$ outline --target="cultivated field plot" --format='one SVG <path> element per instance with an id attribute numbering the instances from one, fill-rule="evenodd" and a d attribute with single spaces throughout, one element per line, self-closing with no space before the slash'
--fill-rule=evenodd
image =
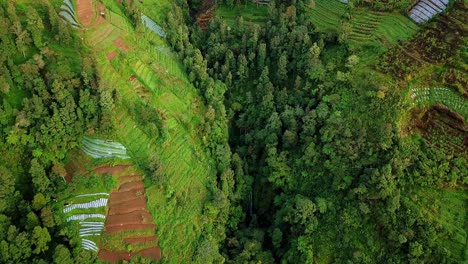
<path id="1" fill-rule="evenodd" d="M 408 40 L 416 31 L 418 27 L 414 22 L 402 15 L 397 13 L 388 13 L 371 11 L 364 8 L 356 8 L 349 21 L 351 29 L 348 37 L 352 44 L 365 45 L 383 45 L 387 47 L 392 45 L 400 41 Z M 339 32 L 342 23 L 345 22 L 344 15 L 347 11 L 347 4 L 336 0 L 317 0 L 315 8 L 310 11 L 310 18 L 312 22 L 317 28 L 318 31 L 325 32 L 330 31 L 335 32 Z"/>
<path id="2" fill-rule="evenodd" d="M 320 31 L 338 31 L 341 23 L 343 19 L 343 16 L 346 11 L 346 4 L 340 2 L 336 0 L 316 0 L 316 5 L 314 9 L 310 11 L 310 18 L 312 22 L 317 28 Z"/>
<path id="3" fill-rule="evenodd" d="M 412 88 L 410 94 L 413 101 L 413 105 L 418 106 L 422 106 L 442 104 L 449 108 L 451 110 L 458 113 L 468 120 L 468 100 L 456 92 L 448 88 L 442 87 L 427 87 L 423 88 Z"/>
<path id="4" fill-rule="evenodd" d="M 115 171 L 113 166 L 106 170 L 107 174 L 111 169 L 114 176 L 118 177 L 119 185 L 117 189 L 111 192 L 109 199 L 107 215 L 104 226 L 104 234 L 101 240 L 101 248 L 99 251 L 98 256 L 101 260 L 113 262 L 120 260 L 130 260 L 132 256 L 137 255 L 160 260 L 161 256 L 161 250 L 157 245 L 158 240 L 154 235 L 156 227 L 153 223 L 151 214 L 146 210 L 146 201 L 144 185 L 142 179 L 142 175 L 138 174 L 132 166 L 123 165 L 117 167 Z"/>
<path id="5" fill-rule="evenodd" d="M 151 19 L 145 15 L 142 15 L 141 18 L 143 25 L 144 25 L 149 29 L 161 37 L 165 38 L 166 35 L 162 28 Z"/>
<path id="6" fill-rule="evenodd" d="M 108 140 L 104 140 L 92 138 L 87 136 L 85 136 L 82 141 L 82 145 L 81 148 L 83 152 L 90 156 L 94 158 L 111 158 L 113 157 L 123 159 L 127 159 L 131 158 L 127 154 L 127 150 L 121 143 Z"/>
<path id="7" fill-rule="evenodd" d="M 263 5 L 258 5 L 252 2 L 249 2 L 244 5 L 236 5 L 231 8 L 227 6 L 222 5 L 216 9 L 216 16 L 217 16 L 225 20 L 227 24 L 231 27 L 235 25 L 238 16 L 242 16 L 245 22 L 258 24 L 266 22 L 268 19 L 268 14 L 267 7 Z"/>
<path id="8" fill-rule="evenodd" d="M 447 7 L 449 0 L 421 0 L 415 4 L 411 9 L 409 12 L 409 17 L 418 23 L 422 23 L 427 21 L 437 14 L 445 10 Z"/>
<path id="9" fill-rule="evenodd" d="M 81 245 L 84 250 L 88 250 L 98 252 L 99 249 L 97 243 L 98 239 L 102 232 L 104 227 L 105 213 L 109 195 L 108 193 L 100 192 L 95 193 L 85 193 L 74 196 L 65 200 L 62 211 L 67 222 L 78 228 L 78 233 L 76 234 L 81 240 Z"/>
<path id="10" fill-rule="evenodd" d="M 75 16 L 75 10 L 71 0 L 64 0 L 64 4 L 60 7 L 59 16 L 60 17 L 66 22 L 70 23 L 72 26 L 72 27 L 76 28 L 80 27 L 80 26 Z"/>

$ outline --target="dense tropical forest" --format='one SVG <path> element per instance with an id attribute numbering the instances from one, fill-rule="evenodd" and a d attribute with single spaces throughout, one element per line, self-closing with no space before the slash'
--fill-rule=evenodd
<path id="1" fill-rule="evenodd" d="M 252 1 L 172 0 L 17 0 L 0 2 L 0 186 L 0 263 L 397 263 L 468 263 L 468 49 L 468 1 L 424 0 L 417 1 L 371 0 L 256 0 Z"/>

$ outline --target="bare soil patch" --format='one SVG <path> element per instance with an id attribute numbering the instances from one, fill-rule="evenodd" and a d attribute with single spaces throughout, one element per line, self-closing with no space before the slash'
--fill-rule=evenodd
<path id="1" fill-rule="evenodd" d="M 126 44 L 124 40 L 123 41 L 122 37 L 118 37 L 117 39 L 113 41 L 114 45 L 118 47 L 121 50 L 128 53 L 129 49 Z"/>
<path id="2" fill-rule="evenodd" d="M 143 182 L 139 181 L 137 182 L 129 182 L 121 184 L 119 188 L 119 192 L 122 191 L 128 191 L 136 189 L 140 189 L 144 188 L 144 186 Z"/>
<path id="3" fill-rule="evenodd" d="M 94 169 L 93 172 L 97 174 L 102 175 L 106 173 L 114 175 L 115 174 L 121 173 L 123 171 L 127 168 L 133 166 L 128 164 L 123 164 L 121 165 L 110 166 L 108 165 L 103 165 Z"/>
<path id="4" fill-rule="evenodd" d="M 109 202 L 110 206 L 117 205 L 134 199 L 135 198 L 142 197 L 140 198 L 144 199 L 144 188 L 139 188 L 141 189 L 134 189 L 129 191 L 117 192 L 111 192 Z"/>
<path id="5" fill-rule="evenodd" d="M 127 201 L 120 206 L 116 205 L 109 208 L 108 215 L 120 214 L 132 212 L 132 211 L 143 210 L 146 208 L 146 200 L 140 197 L 134 199 L 133 200 Z"/>
<path id="6" fill-rule="evenodd" d="M 77 14 L 81 24 L 85 26 L 89 26 L 91 23 L 95 15 L 92 0 L 77 0 Z"/>
<path id="7" fill-rule="evenodd" d="M 98 7 L 98 11 L 97 18 L 93 26 L 99 25 L 105 22 L 105 20 L 103 16 L 101 15 L 104 14 L 105 16 L 106 12 L 106 9 L 104 5 L 100 2 L 97 2 Z"/>
<path id="8" fill-rule="evenodd" d="M 118 52 L 116 51 L 114 51 L 108 54 L 107 55 L 107 59 L 110 61 L 114 59 L 118 54 Z"/>
<path id="9" fill-rule="evenodd" d="M 136 253 L 142 256 L 147 258 L 160 259 L 161 257 L 161 251 L 160 247 L 156 246 L 152 246 L 154 247 L 147 248 L 139 251 Z"/>
<path id="10" fill-rule="evenodd" d="M 131 245 L 144 244 L 152 242 L 157 242 L 157 238 L 154 236 L 150 236 L 148 237 L 138 237 L 126 238 L 125 237 L 124 242 Z"/>
<path id="11" fill-rule="evenodd" d="M 148 211 L 139 210 L 137 211 L 129 212 L 129 213 L 110 215 L 106 218 L 106 222 L 105 223 L 106 227 L 120 226 L 125 225 L 129 225 L 142 224 L 151 223 L 151 213 L 150 215 Z"/>
<path id="12" fill-rule="evenodd" d="M 98 258 L 105 261 L 114 263 L 120 260 L 125 260 L 129 261 L 132 257 L 136 255 L 140 255 L 147 258 L 151 258 L 159 260 L 161 257 L 161 249 L 156 246 L 148 248 L 144 249 L 137 252 L 112 252 L 105 249 L 100 249 L 98 254 Z"/>

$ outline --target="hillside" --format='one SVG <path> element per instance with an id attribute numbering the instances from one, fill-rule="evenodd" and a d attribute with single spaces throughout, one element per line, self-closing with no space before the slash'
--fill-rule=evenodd
<path id="1" fill-rule="evenodd" d="M 378 263 L 466 263 L 468 259 L 468 160 L 467 29 L 468 6 L 465 0 L 397 1 L 383 0 L 361 1 L 319 0 L 277 1 L 91 0 L 20 0 L 0 2 L 0 167 L 0 263 Z"/>

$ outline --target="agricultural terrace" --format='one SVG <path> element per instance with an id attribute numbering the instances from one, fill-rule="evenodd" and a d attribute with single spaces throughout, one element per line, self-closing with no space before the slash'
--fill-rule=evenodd
<path id="1" fill-rule="evenodd" d="M 72 27 L 76 28 L 80 27 L 80 26 L 76 18 L 75 11 L 75 9 L 71 1 L 72 0 L 64 0 L 59 12 L 59 17 L 64 20 L 64 22 L 70 23 Z"/>
<path id="2" fill-rule="evenodd" d="M 426 22 L 439 13 L 445 10 L 446 9 L 449 2 L 449 0 L 420 0 L 413 6 L 409 12 L 409 14 L 410 18 L 414 20 L 415 22 L 420 23 Z"/>
<path id="3" fill-rule="evenodd" d="M 69 180 L 66 191 L 57 194 L 54 208 L 63 220 L 63 224 L 68 226 L 68 235 L 73 243 L 79 244 L 83 250 L 98 252 L 100 243 L 100 238 L 104 229 L 104 225 L 109 197 L 109 193 L 115 183 L 114 179 L 109 175 L 98 175 L 90 168 L 85 168 L 84 165 L 90 161 L 83 156 L 82 168 L 67 172 L 74 175 Z M 69 166 L 67 170 L 73 169 L 73 166 Z"/>
<path id="4" fill-rule="evenodd" d="M 82 141 L 81 148 L 83 152 L 90 156 L 94 158 L 109 158 L 113 157 L 123 159 L 129 159 L 130 157 L 126 154 L 127 150 L 121 143 L 108 140 L 103 140 L 92 138 L 88 136 L 85 136 Z"/>
<path id="5" fill-rule="evenodd" d="M 419 106 L 417 107 L 425 106 L 441 104 L 446 106 L 451 110 L 458 113 L 466 119 L 464 120 L 468 120 L 468 100 L 456 92 L 448 88 L 442 87 L 427 87 L 423 88 L 412 88 L 410 92 L 410 96 L 413 101 L 413 106 Z"/>
<path id="6" fill-rule="evenodd" d="M 133 166 L 123 165 L 110 167 L 104 166 L 99 168 L 99 174 L 103 175 L 107 173 L 111 173 L 113 177 L 117 178 L 118 183 L 118 187 L 111 192 L 108 201 L 108 208 L 103 231 L 103 235 L 100 240 L 98 257 L 102 260 L 112 262 L 116 262 L 122 259 L 129 260 L 135 255 L 139 255 L 158 260 L 161 258 L 161 250 L 157 244 L 158 241 L 155 235 L 156 226 L 152 221 L 152 217 L 146 208 L 146 201 L 144 185 L 142 180 L 142 176 Z"/>
<path id="7" fill-rule="evenodd" d="M 468 150 L 466 147 L 466 139 L 468 135 L 468 128 L 463 118 L 461 118 L 449 110 L 438 106 L 436 106 L 429 109 L 418 123 L 418 128 L 423 132 L 422 134 L 428 145 L 432 146 L 448 155 L 452 155 L 455 157 L 461 157 L 468 158 Z M 456 178 L 450 180 L 452 184 L 456 183 Z M 454 177 L 457 173 L 453 173 Z"/>
<path id="8" fill-rule="evenodd" d="M 339 1 L 316 0 L 315 8 L 310 10 L 310 19 L 320 32 L 345 32 L 352 45 L 372 45 L 379 46 L 383 45 L 387 48 L 401 41 L 409 39 L 418 29 L 417 25 L 408 18 L 402 15 L 397 13 L 377 12 L 369 10 L 365 8 L 356 8 L 353 10 L 348 10 L 347 4 Z M 350 20 L 345 20 L 345 14 L 350 11 Z"/>
<path id="9" fill-rule="evenodd" d="M 225 5 L 219 6 L 216 11 L 216 15 L 226 21 L 227 25 L 231 26 L 235 26 L 237 17 L 241 16 L 245 22 L 257 24 L 263 23 L 268 20 L 268 13 L 266 5 L 258 5 L 252 2 L 248 2 L 244 5 L 238 4 L 233 7 L 229 7 Z"/>
<path id="10" fill-rule="evenodd" d="M 184 262 L 189 261 L 201 232 L 201 217 L 203 204 L 206 199 L 208 185 L 215 177 L 213 161 L 205 153 L 197 127 L 204 112 L 202 101 L 194 88 L 187 79 L 185 71 L 169 50 L 165 40 L 141 23 L 134 28 L 123 12 L 123 8 L 117 1 L 103 0 L 106 15 L 104 22 L 90 27 L 85 31 L 79 32 L 88 46 L 95 50 L 98 73 L 100 77 L 102 89 L 116 90 L 117 94 L 113 119 L 116 129 L 115 133 L 116 139 L 126 147 L 128 155 L 136 165 L 142 168 L 148 168 L 150 160 L 157 154 L 159 161 L 158 171 L 142 177 L 146 187 L 145 192 L 149 212 L 152 216 L 152 222 L 158 225 L 157 231 L 158 243 L 161 248 L 165 261 L 171 263 L 177 260 Z M 143 4 L 146 16 L 160 25 L 162 15 L 152 16 L 160 10 L 145 8 L 159 5 L 157 1 L 145 0 Z M 126 51 L 118 47 L 115 42 L 117 39 L 128 48 Z M 107 59 L 110 53 L 116 54 L 112 59 Z M 151 181 L 159 183 L 151 185 Z M 154 119 L 157 112 L 159 117 Z"/>

